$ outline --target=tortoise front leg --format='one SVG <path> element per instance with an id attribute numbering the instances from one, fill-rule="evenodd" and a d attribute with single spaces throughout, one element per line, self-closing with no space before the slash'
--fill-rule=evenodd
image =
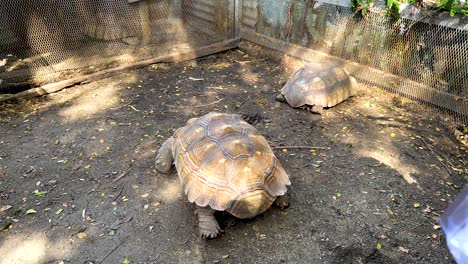
<path id="1" fill-rule="evenodd" d="M 323 114 L 323 108 L 322 106 L 318 106 L 314 105 L 314 107 L 313 105 L 310 111 L 313 113 L 321 115 Z"/>
<path id="2" fill-rule="evenodd" d="M 199 221 L 199 229 L 201 237 L 204 239 L 214 238 L 218 236 L 222 230 L 221 229 L 217 221 L 214 216 L 215 210 L 211 209 L 209 206 L 205 207 L 203 207 L 197 206 L 197 213 Z"/>
<path id="3" fill-rule="evenodd" d="M 169 173 L 171 170 L 172 165 L 174 160 L 172 151 L 173 137 L 171 137 L 165 141 L 161 146 L 156 157 L 155 164 L 156 170 L 161 173 Z"/>
<path id="4" fill-rule="evenodd" d="M 280 209 L 284 209 L 288 207 L 289 205 L 289 199 L 287 195 L 288 194 L 285 194 L 281 196 L 278 196 L 274 202 L 275 206 L 279 207 Z"/>

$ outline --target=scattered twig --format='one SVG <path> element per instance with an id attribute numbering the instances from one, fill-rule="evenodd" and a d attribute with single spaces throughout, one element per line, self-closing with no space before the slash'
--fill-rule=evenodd
<path id="1" fill-rule="evenodd" d="M 214 102 L 208 104 L 193 106 L 196 107 L 204 107 L 213 105 L 218 103 L 224 100 L 224 98 L 220 98 L 220 99 Z"/>
<path id="2" fill-rule="evenodd" d="M 133 218 L 133 216 L 128 216 L 123 219 L 116 220 L 115 222 L 110 225 L 112 226 L 108 227 L 112 230 L 116 230 L 117 229 L 119 225 L 130 222 Z"/>
<path id="3" fill-rule="evenodd" d="M 322 147 L 308 146 L 273 146 L 272 149 L 327 149 L 326 147 Z"/>
<path id="4" fill-rule="evenodd" d="M 117 110 L 124 107 L 128 106 L 128 104 L 125 104 L 111 108 L 108 109 L 112 110 Z"/>
<path id="5" fill-rule="evenodd" d="M 189 240 L 190 239 L 186 239 L 186 240 L 180 243 L 176 243 L 179 245 L 181 245 L 181 246 L 186 244 Z"/>
<path id="6" fill-rule="evenodd" d="M 0 153 L 0 158 L 5 158 L 10 156 L 10 153 Z"/>
<path id="7" fill-rule="evenodd" d="M 48 190 L 48 192 L 50 192 L 56 188 L 58 186 L 56 184 L 52 186 L 51 189 Z"/>
<path id="8" fill-rule="evenodd" d="M 70 233 L 70 237 L 74 236 L 81 232 L 83 232 L 88 228 L 84 227 L 81 227 L 74 231 L 71 235 Z"/>
<path id="9" fill-rule="evenodd" d="M 91 194 L 93 192 L 98 192 L 99 191 L 98 188 L 100 187 L 101 183 L 100 181 L 96 186 L 96 188 L 95 186 L 92 190 L 88 191 L 87 195 L 88 194 Z"/>
<path id="10" fill-rule="evenodd" d="M 198 105 L 192 106 L 196 108 L 199 107 L 205 107 L 213 105 L 218 103 L 222 101 L 223 100 L 225 99 L 223 98 L 222 98 L 218 100 L 208 104 Z M 181 106 L 171 105 L 167 105 L 167 106 L 175 108 L 186 108 L 186 106 Z"/>
<path id="11" fill-rule="evenodd" d="M 71 174 L 73 174 L 79 170 L 81 165 L 82 164 L 78 165 L 74 168 L 72 169 Z"/>
<path id="12" fill-rule="evenodd" d="M 223 90 L 226 90 L 224 88 L 216 86 L 208 86 L 207 89 Z"/>
<path id="13" fill-rule="evenodd" d="M 435 157 L 446 169 L 449 175 L 451 175 L 451 171 L 450 170 L 445 163 L 442 162 L 437 155 L 433 150 L 428 143 L 424 141 L 425 140 L 421 138 L 421 141 L 425 144 Z"/>
<path id="14" fill-rule="evenodd" d="M 8 221 L 1 226 L 0 227 L 0 232 L 5 230 L 9 229 L 12 224 L 12 223 Z"/>
<path id="15" fill-rule="evenodd" d="M 247 64 L 251 63 L 258 62 L 266 61 L 267 59 L 268 58 L 263 58 L 261 59 L 252 60 L 244 61 L 236 61 L 240 64 Z"/>
<path id="16" fill-rule="evenodd" d="M 121 246 L 124 241 L 126 241 L 126 239 L 124 239 L 110 251 L 104 256 L 100 259 L 97 260 L 97 263 L 101 263 L 114 252 L 116 252 L 114 251 L 118 249 L 117 248 Z"/>
<path id="17" fill-rule="evenodd" d="M 419 227 L 425 224 L 423 223 L 425 222 L 421 223 L 420 223 L 412 228 L 412 230 L 414 230 Z"/>
<path id="18" fill-rule="evenodd" d="M 115 178 L 112 182 L 114 183 L 118 181 L 127 175 L 128 171 L 124 172 Z"/>
<path id="19" fill-rule="evenodd" d="M 122 186 L 119 191 L 113 199 L 113 201 L 117 200 L 118 198 L 121 194 L 125 186 L 126 185 L 122 185 Z"/>

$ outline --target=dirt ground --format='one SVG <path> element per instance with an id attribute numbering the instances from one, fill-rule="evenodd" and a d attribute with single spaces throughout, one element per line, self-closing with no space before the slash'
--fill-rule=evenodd
<path id="1" fill-rule="evenodd" d="M 274 101 L 276 94 L 291 74 L 276 61 L 235 50 L 179 64 L 159 64 L 92 83 L 73 87 L 54 94 L 29 101 L 0 105 L 0 263 L 454 263 L 445 245 L 445 238 L 438 224 L 438 218 L 467 181 L 467 150 L 454 138 L 452 127 L 432 111 L 416 106 L 407 100 L 384 93 L 377 89 L 360 89 L 358 95 L 328 110 L 321 116 Z M 219 239 L 204 241 L 198 237 L 197 221 L 193 208 L 182 192 L 176 175 L 159 175 L 154 168 L 154 159 L 160 144 L 191 117 L 202 115 L 210 111 L 218 111 L 243 114 L 268 140 L 291 178 L 290 207 L 284 210 L 273 208 L 251 220 L 240 220 L 221 212 L 217 216 L 225 232 Z M 280 146 L 300 146 L 317 148 L 289 148 Z"/>

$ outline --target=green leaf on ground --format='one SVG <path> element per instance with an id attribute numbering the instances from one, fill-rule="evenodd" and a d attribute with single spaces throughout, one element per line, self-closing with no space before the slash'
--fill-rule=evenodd
<path id="1" fill-rule="evenodd" d="M 34 214 L 38 212 L 33 209 L 28 209 L 26 212 L 26 214 Z"/>
<path id="2" fill-rule="evenodd" d="M 39 197 L 43 196 L 48 192 L 46 191 L 42 191 L 36 190 L 35 189 L 34 194 Z"/>

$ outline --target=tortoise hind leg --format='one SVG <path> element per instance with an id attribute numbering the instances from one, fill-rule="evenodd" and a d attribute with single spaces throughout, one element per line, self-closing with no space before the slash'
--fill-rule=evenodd
<path id="1" fill-rule="evenodd" d="M 284 209 L 288 207 L 289 205 L 289 199 L 287 195 L 288 194 L 285 194 L 281 196 L 278 196 L 274 202 L 275 206 L 279 207 L 280 209 Z"/>
<path id="2" fill-rule="evenodd" d="M 222 230 L 221 229 L 217 221 L 214 216 L 215 210 L 214 210 L 209 207 L 203 207 L 197 206 L 197 213 L 199 221 L 199 229 L 201 237 L 204 239 L 214 238 L 218 236 Z"/>
<path id="3" fill-rule="evenodd" d="M 156 170 L 161 173 L 170 173 L 174 158 L 173 159 L 172 148 L 173 140 L 172 136 L 171 138 L 167 139 L 161 146 L 156 157 L 155 164 Z"/>

